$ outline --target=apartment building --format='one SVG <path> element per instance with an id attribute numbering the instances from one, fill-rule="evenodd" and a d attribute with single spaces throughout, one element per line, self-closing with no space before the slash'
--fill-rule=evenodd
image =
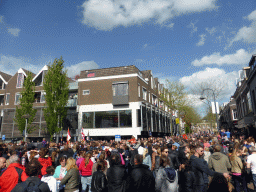
<path id="1" fill-rule="evenodd" d="M 78 128 L 80 131 L 83 127 L 84 134 L 94 137 L 98 136 L 99 137 L 120 135 L 129 137 L 133 135 L 134 137 L 147 136 L 151 132 L 153 136 L 163 136 L 171 133 L 171 112 L 170 108 L 161 98 L 165 95 L 163 85 L 159 83 L 158 78 L 154 78 L 150 70 L 145 71 L 141 71 L 133 65 L 129 66 L 81 71 L 78 81 Z"/>
<path id="2" fill-rule="evenodd" d="M 159 83 L 158 78 L 154 78 L 150 70 L 144 71 L 140 71 L 136 66 L 129 66 L 101 69 L 89 70 L 81 71 L 78 81 L 70 79 L 69 90 L 69 97 L 67 105 L 68 109 L 67 116 L 62 122 L 63 130 L 56 136 L 65 137 L 69 127 L 72 137 L 80 137 L 82 128 L 85 134 L 94 137 L 113 137 L 119 135 L 129 137 L 133 136 L 138 137 L 143 136 L 147 136 L 152 133 L 153 136 L 171 135 L 172 116 L 170 107 L 160 98 L 168 97 L 162 84 Z M 14 120 L 16 107 L 19 105 L 19 101 L 23 87 L 23 83 L 29 71 L 21 68 L 13 76 L 0 72 L 0 109 L 1 113 L 0 124 L 0 131 L 7 139 L 16 138 L 23 138 Z M 37 111 L 33 125 L 35 129 L 28 137 L 30 140 L 41 139 L 47 136 L 47 125 L 44 117 L 43 110 L 45 106 L 45 93 L 43 89 L 43 84 L 44 76 L 49 68 L 45 66 L 36 74 L 32 74 L 35 85 L 35 96 L 34 107 Z"/>
<path id="3" fill-rule="evenodd" d="M 219 118 L 220 123 L 220 127 L 225 129 L 226 130 L 231 130 L 236 128 L 238 123 L 237 115 L 236 100 L 232 97 L 231 97 L 229 102 L 224 104 L 223 104 L 222 108 L 220 112 L 220 120 Z"/>
<path id="4" fill-rule="evenodd" d="M 19 104 L 20 99 L 24 81 L 29 72 L 30 71 L 20 68 L 15 75 L 11 76 L 0 71 L 0 108 L 1 113 L 0 124 L 0 131 L 1 135 L 4 135 L 7 140 L 15 138 L 20 139 L 23 137 L 14 121 L 16 108 Z M 30 134 L 27 135 L 30 140 L 40 140 L 44 137 L 48 137 L 47 130 L 47 125 L 44 117 L 43 110 L 45 106 L 45 93 L 43 89 L 43 82 L 44 76 L 47 72 L 48 68 L 49 67 L 45 66 L 36 74 L 32 73 L 33 80 L 35 83 L 35 100 L 32 106 L 37 110 L 34 121 L 31 125 L 34 127 L 34 131 Z M 78 89 L 77 82 L 70 80 L 70 98 L 67 105 L 68 109 L 67 118 L 63 122 L 63 130 L 62 134 L 65 133 L 68 128 L 68 126 L 75 135 L 76 132 L 78 119 L 77 118 L 76 105 L 77 107 L 77 98 L 72 96 L 77 95 Z"/>

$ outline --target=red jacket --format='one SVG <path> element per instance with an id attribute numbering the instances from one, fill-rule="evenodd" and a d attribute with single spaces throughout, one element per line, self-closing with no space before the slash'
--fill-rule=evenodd
<path id="1" fill-rule="evenodd" d="M 82 176 L 91 176 L 92 175 L 92 171 L 93 163 L 91 160 L 90 158 L 89 162 L 85 168 L 85 161 L 82 161 L 79 167 L 79 170 Z"/>
<path id="2" fill-rule="evenodd" d="M 52 166 L 52 162 L 51 157 L 45 158 L 41 158 L 41 156 L 38 160 L 41 164 L 43 166 L 41 170 L 42 175 L 45 175 L 46 173 L 46 169 L 48 166 Z"/>
<path id="3" fill-rule="evenodd" d="M 13 163 L 8 166 L 8 167 L 4 172 L 0 178 L 0 191 L 3 192 L 11 192 L 11 190 L 15 187 L 18 182 L 19 175 L 18 174 L 15 168 L 15 167 L 19 168 L 23 170 L 21 177 L 21 180 L 24 181 L 28 178 L 28 177 L 25 172 L 25 167 L 18 163 Z"/>

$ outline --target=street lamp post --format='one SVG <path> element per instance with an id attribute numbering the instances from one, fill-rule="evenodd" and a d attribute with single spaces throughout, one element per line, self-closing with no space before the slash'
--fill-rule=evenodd
<path id="1" fill-rule="evenodd" d="M 216 99 L 214 90 L 213 90 L 209 88 L 205 88 L 207 89 L 203 89 L 200 99 L 201 100 L 207 99 L 203 97 L 203 94 L 205 90 L 211 90 L 213 94 L 214 99 L 215 111 L 216 116 L 217 130 L 219 130 L 219 125 L 217 116 L 217 112 Z"/>

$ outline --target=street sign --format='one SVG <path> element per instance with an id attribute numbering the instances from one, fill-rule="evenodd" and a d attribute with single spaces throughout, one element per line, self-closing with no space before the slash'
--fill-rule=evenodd
<path id="1" fill-rule="evenodd" d="M 5 135 L 2 135 L 2 139 L 4 142 L 5 138 Z"/>
<path id="2" fill-rule="evenodd" d="M 115 135 L 115 141 L 121 141 L 121 135 Z"/>

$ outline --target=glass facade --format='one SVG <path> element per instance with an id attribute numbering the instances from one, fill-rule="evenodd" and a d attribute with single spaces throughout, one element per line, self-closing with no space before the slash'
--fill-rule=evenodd
<path id="1" fill-rule="evenodd" d="M 82 120 L 82 127 L 85 128 L 93 128 L 94 126 L 93 127 L 94 117 L 94 112 L 86 112 L 88 113 L 83 113 Z"/>
<path id="2" fill-rule="evenodd" d="M 91 112 L 84 112 L 82 115 L 82 127 L 85 128 L 107 128 L 126 127 L 132 127 L 132 110 L 120 110 L 118 111 L 111 111 Z"/>
<path id="3" fill-rule="evenodd" d="M 141 127 L 141 109 L 137 109 L 137 126 L 140 127 Z"/>
<path id="4" fill-rule="evenodd" d="M 101 112 L 95 112 L 95 128 L 105 128 L 118 127 L 118 111 L 105 111 Z"/>
<path id="5" fill-rule="evenodd" d="M 119 111 L 120 127 L 132 127 L 132 111 L 130 110 L 121 110 L 123 111 Z"/>

